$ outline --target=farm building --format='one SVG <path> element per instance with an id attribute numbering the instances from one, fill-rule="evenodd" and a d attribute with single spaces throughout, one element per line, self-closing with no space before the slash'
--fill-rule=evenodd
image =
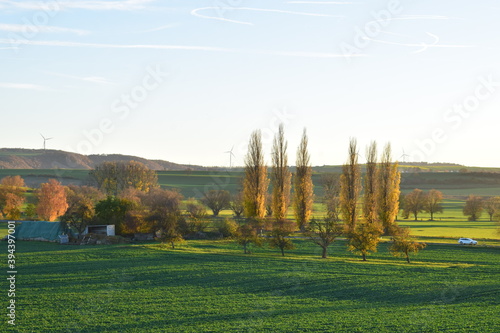
<path id="1" fill-rule="evenodd" d="M 63 242 L 62 236 L 68 234 L 68 231 L 62 222 L 32 221 L 22 221 L 20 222 L 16 222 L 15 234 L 14 235 L 17 240 L 34 240 L 38 241 Z M 115 225 L 88 225 L 82 235 L 93 234 L 98 234 L 108 236 L 115 236 Z M 73 234 L 70 230 L 69 234 Z M 67 242 L 67 238 L 64 242 Z"/>
<path id="2" fill-rule="evenodd" d="M 16 222 L 15 234 L 14 234 L 17 240 L 27 240 L 48 241 L 55 242 L 60 240 L 59 236 L 65 234 L 62 223 L 60 222 L 34 221 L 24 221 L 20 222 Z"/>
<path id="3" fill-rule="evenodd" d="M 115 225 L 88 225 L 83 233 L 83 235 L 85 235 L 90 233 L 95 234 L 99 234 L 109 236 L 115 236 Z"/>

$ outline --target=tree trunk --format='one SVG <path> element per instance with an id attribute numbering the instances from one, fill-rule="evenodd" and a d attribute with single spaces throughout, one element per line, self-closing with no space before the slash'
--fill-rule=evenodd
<path id="1" fill-rule="evenodd" d="M 171 245 L 172 249 L 175 249 L 175 243 L 173 242 L 171 242 Z"/>
<path id="2" fill-rule="evenodd" d="M 281 252 L 283 257 L 285 256 L 284 252 L 284 248 L 281 248 Z"/>
<path id="3" fill-rule="evenodd" d="M 411 263 L 410 258 L 408 253 L 406 253 L 406 258 L 408 263 Z"/>
<path id="4" fill-rule="evenodd" d="M 362 253 L 362 259 L 363 261 L 367 261 L 366 258 L 366 254 L 364 253 Z"/>
<path id="5" fill-rule="evenodd" d="M 414 213 L 414 221 L 418 221 L 418 213 Z"/>
<path id="6" fill-rule="evenodd" d="M 433 212 L 431 209 L 430 214 L 430 221 L 434 221 L 433 216 Z"/>
<path id="7" fill-rule="evenodd" d="M 327 258 L 327 249 L 328 248 L 324 247 L 322 249 L 322 258 Z"/>

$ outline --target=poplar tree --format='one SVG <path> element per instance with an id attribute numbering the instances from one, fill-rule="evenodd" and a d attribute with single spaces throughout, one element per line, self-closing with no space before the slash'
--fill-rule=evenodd
<path id="1" fill-rule="evenodd" d="M 290 202 L 291 174 L 288 166 L 287 151 L 287 143 L 284 137 L 284 131 L 283 124 L 280 124 L 278 131 L 275 136 L 273 145 L 272 156 L 272 175 L 271 179 L 273 188 L 272 191 L 272 213 L 277 221 L 283 221 L 286 217 Z"/>
<path id="2" fill-rule="evenodd" d="M 358 220 L 358 204 L 361 188 L 361 174 L 358 162 L 357 142 L 355 138 L 351 138 L 348 151 L 348 162 L 343 165 L 343 171 L 340 180 L 340 198 L 341 214 L 348 230 L 354 229 Z"/>
<path id="3" fill-rule="evenodd" d="M 393 163 L 391 155 L 391 146 L 388 142 L 384 149 L 378 171 L 378 192 L 377 196 L 378 216 L 380 223 L 381 223 L 385 233 L 392 234 L 393 230 L 397 225 L 395 221 L 399 210 L 400 184 L 400 180 L 401 176 L 399 171 L 397 162 Z"/>
<path id="4" fill-rule="evenodd" d="M 299 228 L 303 231 L 309 222 L 312 212 L 314 195 L 313 194 L 312 169 L 310 163 L 310 155 L 308 151 L 308 139 L 305 128 L 304 130 L 301 142 L 297 150 L 296 171 L 294 179 L 294 210 L 297 223 Z"/>
<path id="5" fill-rule="evenodd" d="M 244 199 L 245 215 L 252 218 L 263 218 L 266 213 L 265 203 L 267 190 L 269 182 L 267 175 L 267 168 L 264 163 L 264 157 L 261 136 L 261 131 L 254 131 L 251 135 L 247 155 L 245 159 L 245 176 L 243 184 L 243 195 Z"/>
<path id="6" fill-rule="evenodd" d="M 377 202 L 378 186 L 379 179 L 378 179 L 377 156 L 377 146 L 374 140 L 367 149 L 367 155 L 366 170 L 364 182 L 364 190 L 363 213 L 364 218 L 367 223 L 376 223 L 378 220 Z"/>

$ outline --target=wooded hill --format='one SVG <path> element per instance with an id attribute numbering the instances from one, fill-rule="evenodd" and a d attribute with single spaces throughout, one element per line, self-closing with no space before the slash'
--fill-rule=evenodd
<path id="1" fill-rule="evenodd" d="M 88 169 L 92 169 L 98 164 L 105 162 L 124 161 L 126 162 L 134 160 L 142 163 L 152 170 L 160 170 L 164 171 L 169 170 L 175 171 L 182 170 L 206 170 L 209 168 L 193 165 L 183 165 L 161 160 L 151 160 L 135 156 L 115 154 L 105 155 L 85 155 L 58 150 L 27 149 L 7 148 L 0 148 L 0 169 Z"/>

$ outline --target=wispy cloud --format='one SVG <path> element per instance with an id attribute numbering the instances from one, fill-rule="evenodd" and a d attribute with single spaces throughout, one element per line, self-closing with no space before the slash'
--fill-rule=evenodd
<path id="1" fill-rule="evenodd" d="M 147 49 L 170 50 L 201 51 L 215 52 L 234 53 L 253 54 L 276 55 L 297 57 L 320 58 L 345 58 L 345 54 L 316 52 L 290 51 L 259 50 L 249 49 L 237 49 L 206 46 L 170 45 L 166 44 L 133 44 L 129 45 L 125 44 L 108 44 L 86 43 L 63 41 L 50 41 L 28 40 L 20 40 L 15 42 L 20 45 L 46 46 L 59 47 L 71 47 L 94 48 L 128 49 Z M 12 45 L 13 41 L 8 39 L 0 39 L 0 44 Z M 362 57 L 362 54 L 357 54 L 355 55 L 351 55 L 351 57 Z"/>
<path id="2" fill-rule="evenodd" d="M 38 91 L 51 91 L 54 90 L 50 88 L 45 86 L 33 84 L 25 83 L 18 83 L 4 82 L 0 82 L 0 88 L 11 89 L 35 90 Z"/>
<path id="3" fill-rule="evenodd" d="M 412 53 L 420 53 L 425 51 L 431 48 L 472 48 L 477 47 L 476 45 L 458 44 L 439 44 L 440 39 L 437 35 L 427 32 L 427 35 L 435 39 L 431 42 L 409 43 L 395 42 L 377 39 L 373 39 L 368 37 L 364 37 L 365 40 L 369 40 L 373 42 L 384 44 L 420 48 Z"/>
<path id="4" fill-rule="evenodd" d="M 402 15 L 397 17 L 391 18 L 394 20 L 444 20 L 457 19 L 451 17 L 440 15 Z"/>
<path id="5" fill-rule="evenodd" d="M 99 76 L 78 76 L 59 73 L 44 71 L 45 74 L 56 76 L 73 79 L 76 80 L 87 82 L 102 85 L 111 85 L 115 84 L 115 83 L 103 77 Z"/>
<path id="6" fill-rule="evenodd" d="M 103 77 L 95 76 L 91 76 L 87 77 L 82 77 L 81 80 L 88 82 L 95 83 L 103 85 L 107 85 L 114 84 L 114 83 L 110 81 Z"/>
<path id="7" fill-rule="evenodd" d="M 286 3 L 293 4 L 317 4 L 324 5 L 340 5 L 357 4 L 361 4 L 361 2 L 349 2 L 331 1 L 289 1 Z"/>
<path id="8" fill-rule="evenodd" d="M 0 1 L 0 8 L 14 8 L 26 10 L 42 10 L 53 11 L 69 9 L 104 10 L 116 10 L 127 11 L 145 9 L 147 4 L 154 2 L 156 0 L 137 0 L 115 1 L 108 1 L 96 0 L 94 1 L 49 1 L 45 2 L 31 1 L 22 2 L 18 1 Z"/>
<path id="9" fill-rule="evenodd" d="M 23 33 L 28 32 L 34 32 L 32 31 L 47 33 L 72 33 L 80 35 L 84 35 L 89 33 L 89 31 L 77 29 L 73 29 L 53 26 L 36 25 L 14 24 L 0 24 L 0 31 L 15 32 Z"/>
<path id="10" fill-rule="evenodd" d="M 400 21 L 410 21 L 429 20 L 449 20 L 456 19 L 458 18 L 447 17 L 449 16 L 435 15 L 402 15 L 395 17 L 391 17 L 383 19 L 370 21 L 371 22 L 379 22 Z"/>
<path id="11" fill-rule="evenodd" d="M 191 12 L 192 15 L 202 18 L 206 19 L 210 19 L 224 21 L 233 23 L 249 25 L 253 25 L 253 23 L 249 22 L 234 20 L 226 18 L 221 15 L 215 16 L 200 14 L 199 12 L 208 10 L 223 11 L 241 10 L 250 11 L 267 12 L 284 14 L 299 15 L 307 16 L 324 17 L 334 17 L 338 18 L 342 16 L 317 13 L 313 13 L 290 11 L 286 10 L 272 9 L 257 8 L 243 7 L 216 7 L 213 6 L 209 7 L 205 7 L 193 9 Z"/>

